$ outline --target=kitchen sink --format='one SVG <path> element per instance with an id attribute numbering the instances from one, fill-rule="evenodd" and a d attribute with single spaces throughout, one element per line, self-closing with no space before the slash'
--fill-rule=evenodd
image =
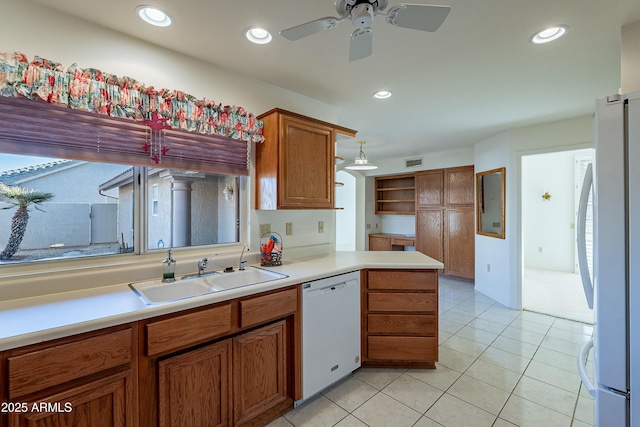
<path id="1" fill-rule="evenodd" d="M 164 283 L 159 280 L 133 283 L 128 286 L 147 304 L 155 304 L 183 299 L 206 294 L 217 291 L 207 284 L 200 280 L 180 280 L 169 283 Z"/>
<path id="2" fill-rule="evenodd" d="M 163 283 L 159 280 L 131 283 L 130 288 L 147 304 L 155 304 L 179 300 L 256 284 L 280 279 L 288 277 L 287 275 L 255 267 L 248 267 L 244 270 L 236 270 L 232 272 L 212 272 L 201 275 L 196 274 L 184 276 L 179 280 L 169 283 Z"/>
<path id="3" fill-rule="evenodd" d="M 223 272 L 217 275 L 212 275 L 202 278 L 201 280 L 209 285 L 214 289 L 219 291 L 276 280 L 288 277 L 287 275 L 255 267 L 248 267 L 243 270 L 236 270 L 232 272 Z"/>

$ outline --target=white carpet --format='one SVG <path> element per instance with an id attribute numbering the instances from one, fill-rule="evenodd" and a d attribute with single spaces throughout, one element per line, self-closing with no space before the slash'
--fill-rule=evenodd
<path id="1" fill-rule="evenodd" d="M 578 274 L 536 269 L 525 268 L 522 290 L 523 309 L 590 324 L 594 323 L 594 311 L 588 308 L 581 281 Z"/>

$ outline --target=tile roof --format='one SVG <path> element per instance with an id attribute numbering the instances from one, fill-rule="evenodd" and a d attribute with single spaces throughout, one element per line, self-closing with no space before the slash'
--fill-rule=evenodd
<path id="1" fill-rule="evenodd" d="M 4 171 L 0 171 L 0 182 L 7 184 L 11 184 L 16 181 L 31 177 L 34 177 L 42 173 L 54 171 L 68 165 L 73 162 L 79 162 L 76 161 L 64 159 L 62 160 L 58 160 L 42 164 L 29 166 L 17 169 Z"/>

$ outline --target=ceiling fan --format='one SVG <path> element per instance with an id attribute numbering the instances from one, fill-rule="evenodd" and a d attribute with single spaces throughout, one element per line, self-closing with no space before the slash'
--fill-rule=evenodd
<path id="1" fill-rule="evenodd" d="M 355 61 L 366 57 L 372 54 L 372 31 L 371 26 L 376 16 L 385 16 L 388 23 L 400 27 L 432 32 L 436 31 L 446 18 L 450 10 L 450 6 L 430 5 L 399 4 L 392 7 L 385 13 L 384 9 L 388 6 L 388 0 L 335 0 L 335 6 L 340 18 L 332 17 L 325 17 L 283 30 L 279 33 L 284 37 L 292 41 L 326 30 L 334 28 L 343 20 L 351 20 L 356 29 L 351 35 L 349 61 Z"/>

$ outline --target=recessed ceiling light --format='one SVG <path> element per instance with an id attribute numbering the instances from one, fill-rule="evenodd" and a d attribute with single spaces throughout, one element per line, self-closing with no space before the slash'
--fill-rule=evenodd
<path id="1" fill-rule="evenodd" d="M 561 37 L 568 31 L 568 27 L 564 25 L 560 25 L 558 26 L 550 27 L 537 32 L 530 38 L 530 41 L 535 44 L 541 44 L 550 42 L 557 39 Z"/>
<path id="2" fill-rule="evenodd" d="M 269 43 L 272 39 L 272 35 L 270 34 L 268 30 L 262 28 L 256 27 L 251 27 L 245 30 L 245 35 L 247 39 L 253 43 L 258 44 L 265 44 Z"/>
<path id="3" fill-rule="evenodd" d="M 392 94 L 390 91 L 382 90 L 374 93 L 373 97 L 377 99 L 386 99 L 392 96 Z"/>
<path id="4" fill-rule="evenodd" d="M 167 13 L 160 9 L 152 6 L 142 5 L 136 8 L 136 12 L 141 19 L 150 24 L 155 26 L 164 27 L 171 25 L 172 19 Z"/>

